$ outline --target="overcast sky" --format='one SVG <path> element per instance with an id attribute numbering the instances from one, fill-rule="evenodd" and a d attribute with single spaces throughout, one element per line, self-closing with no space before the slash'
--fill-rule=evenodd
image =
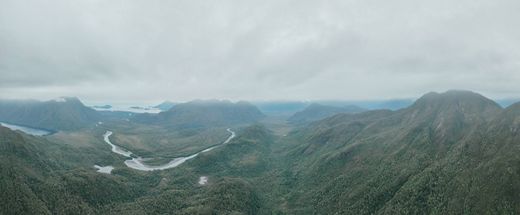
<path id="1" fill-rule="evenodd" d="M 386 0 L 292 1 L 278 0 L 238 1 L 114 0 L 0 0 L 0 97 L 49 99 L 60 96 L 77 96 L 86 101 L 127 101 L 154 102 L 164 100 L 183 101 L 200 98 L 260 100 L 273 99 L 279 100 L 330 99 L 354 100 L 365 99 L 413 98 L 430 91 L 443 91 L 449 89 L 469 89 L 493 98 L 520 97 L 520 0 Z"/>

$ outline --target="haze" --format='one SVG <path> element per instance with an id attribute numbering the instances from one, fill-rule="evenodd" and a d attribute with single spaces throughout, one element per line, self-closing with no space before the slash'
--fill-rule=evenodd
<path id="1" fill-rule="evenodd" d="M 444 91 L 450 89 L 463 89 L 476 91 L 493 98 L 516 97 L 520 92 L 520 29 L 517 24 L 520 19 L 520 2 L 513 0 L 470 0 L 450 1 L 446 0 L 426 1 L 407 0 L 387 1 L 283 1 L 145 1 L 123 0 L 119 1 L 91 0 L 78 1 L 0 0 L 0 97 L 49 99 L 60 96 L 77 96 L 86 101 L 130 101 L 143 102 L 168 100 L 181 101 L 212 98 L 237 100 L 374 99 L 417 97 L 429 91 Z"/>

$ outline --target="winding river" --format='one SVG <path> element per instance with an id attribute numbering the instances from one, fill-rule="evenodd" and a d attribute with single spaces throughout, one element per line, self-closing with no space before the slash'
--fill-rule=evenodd
<path id="1" fill-rule="evenodd" d="M 201 153 L 207 152 L 212 150 L 222 145 L 230 142 L 236 135 L 232 130 L 228 128 L 227 131 L 231 134 L 223 143 L 205 149 L 201 151 L 191 155 L 184 157 L 178 157 L 165 164 L 155 166 L 146 164 L 143 162 L 150 159 L 140 157 L 134 154 L 138 158 L 130 156 L 134 153 L 127 150 L 112 143 L 109 138 L 114 132 L 108 131 L 103 135 L 104 141 L 112 147 L 112 152 L 122 155 L 126 157 L 132 158 L 124 162 L 127 167 L 138 170 L 144 171 L 148 171 L 163 170 L 172 168 L 176 167 L 185 162 L 196 157 Z"/>

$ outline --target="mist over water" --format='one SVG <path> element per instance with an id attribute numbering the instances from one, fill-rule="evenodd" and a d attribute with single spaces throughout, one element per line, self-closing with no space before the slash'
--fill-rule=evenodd
<path id="1" fill-rule="evenodd" d="M 0 125 L 16 131 L 21 131 L 28 134 L 38 136 L 43 136 L 52 134 L 52 132 L 45 130 L 27 127 L 25 126 L 11 124 L 3 122 L 0 122 Z"/>

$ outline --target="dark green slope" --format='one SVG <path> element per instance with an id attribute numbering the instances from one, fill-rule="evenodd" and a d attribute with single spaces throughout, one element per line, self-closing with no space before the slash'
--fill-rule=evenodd
<path id="1" fill-rule="evenodd" d="M 496 124 L 505 118 L 512 118 L 504 116 L 509 110 L 502 111 L 496 103 L 477 94 L 460 91 L 450 91 L 442 94 L 431 93 L 424 96 L 409 108 L 394 112 L 369 112 L 352 116 L 339 115 L 314 124 L 296 134 L 297 140 L 303 142 L 290 153 L 288 162 L 299 163 L 292 173 L 299 176 L 296 190 L 307 190 L 304 194 L 296 193 L 292 195 L 297 199 L 292 207 L 297 208 L 306 208 L 307 213 L 325 213 L 367 214 L 378 213 L 396 214 L 453 213 L 517 213 L 520 209 L 514 207 L 520 200 L 514 192 L 517 186 L 515 180 L 519 181 L 514 163 L 520 161 L 513 154 L 517 147 L 511 142 L 508 146 L 506 140 L 512 138 L 510 133 L 503 133 L 505 129 L 497 128 Z M 505 162 L 509 162 L 509 171 L 505 166 Z M 494 151 L 500 147 L 504 152 Z M 508 177 L 504 177 L 508 172 L 512 173 Z M 493 178 L 497 181 L 483 180 Z"/>
<path id="2" fill-rule="evenodd" d="M 160 171 L 150 175 L 160 176 L 161 180 L 150 194 L 137 199 L 133 202 L 113 205 L 105 213 L 110 214 L 271 214 L 274 207 L 271 203 L 270 194 L 277 180 L 271 177 L 272 167 L 270 152 L 270 147 L 273 142 L 273 135 L 262 126 L 255 125 L 238 130 L 236 138 L 227 144 L 206 153 L 201 154 L 195 158 L 176 168 L 166 171 Z M 200 186 L 197 182 L 200 176 L 208 176 L 208 184 Z"/>
<path id="3" fill-rule="evenodd" d="M 91 169 L 72 167 L 78 163 L 63 158 L 60 153 L 85 153 L 66 147 L 48 147 L 52 138 L 32 137 L 0 128 L 0 186 L 7 194 L 0 195 L 0 200 L 10 206 L 1 208 L 2 214 L 12 214 L 12 209 L 20 213 L 41 214 L 69 214 L 84 213 L 107 214 L 520 214 L 520 103 L 503 109 L 494 102 L 478 94 L 465 91 L 449 91 L 445 93 L 428 93 L 407 108 L 396 111 L 384 110 L 370 111 L 354 114 L 338 114 L 309 124 L 285 136 L 276 136 L 263 126 L 257 125 L 236 129 L 237 137 L 227 144 L 204 153 L 176 168 L 164 171 L 142 172 L 118 166 L 112 175 L 100 174 Z M 208 184 L 202 186 L 197 183 L 200 176 L 208 176 Z M 103 158 L 108 161 L 118 161 L 116 156 Z M 89 153 L 96 154 L 93 147 Z"/>
<path id="4" fill-rule="evenodd" d="M 79 99 L 75 98 L 63 98 L 62 101 L 55 101 L 53 100 L 44 102 L 29 100 L 25 101 L 21 100 L 4 100 L 0 101 L 0 120 L 9 123 L 50 130 L 54 131 L 65 130 L 67 131 L 80 129 L 94 124 L 101 118 L 96 111 L 83 105 Z"/>
<path id="5" fill-rule="evenodd" d="M 199 157 L 188 164 L 186 168 L 200 175 L 205 175 L 209 177 L 209 184 L 204 194 L 199 196 L 197 201 L 201 201 L 201 208 L 192 211 L 189 213 L 222 214 L 249 214 L 268 213 L 272 210 L 271 200 L 266 189 L 270 189 L 266 180 L 273 179 L 267 177 L 273 168 L 271 162 L 270 147 L 273 142 L 273 137 L 270 131 L 260 125 L 253 125 L 239 131 L 238 136 L 229 143 L 209 153 L 203 154 Z"/>
<path id="6" fill-rule="evenodd" d="M 61 157 L 55 157 L 58 153 L 49 151 L 47 147 L 50 143 L 43 138 L 22 135 L 0 126 L 0 187 L 2 191 L 0 195 L 0 214 L 95 214 L 97 210 L 105 205 L 130 201 L 139 195 L 145 194 L 136 181 L 129 181 L 119 176 L 114 176 L 96 173 L 93 169 L 76 168 L 70 169 L 69 164 Z M 71 149 L 63 149 L 68 153 Z"/>
<path id="7" fill-rule="evenodd" d="M 270 169 L 269 163 L 270 153 L 270 146 L 273 141 L 273 136 L 266 128 L 261 125 L 252 125 L 240 131 L 239 136 L 237 137 L 229 143 L 220 148 L 216 148 L 214 152 L 203 154 L 192 162 L 197 171 L 229 176 L 252 177 L 261 175 L 264 172 Z"/>
<path id="8" fill-rule="evenodd" d="M 56 166 L 52 160 L 48 160 L 33 144 L 29 143 L 19 134 L 0 126 L 0 185 L 2 192 L 0 196 L 1 207 L 0 214 L 41 214 L 64 213 L 87 213 L 91 210 L 77 198 L 68 194 L 61 185 L 55 183 L 49 180 L 51 177 L 50 173 Z"/>
<path id="9" fill-rule="evenodd" d="M 162 112 L 158 114 L 144 114 L 136 115 L 132 120 L 136 122 L 169 126 L 180 128 L 193 128 L 221 126 L 228 126 L 236 124 L 249 123 L 255 122 L 265 116 L 254 106 L 246 102 L 240 102 L 234 103 L 227 101 L 216 101 L 218 100 L 201 101 L 200 100 L 175 105 L 170 110 Z"/>
<path id="10" fill-rule="evenodd" d="M 295 124 L 300 124 L 319 120 L 341 113 L 357 113 L 362 112 L 367 110 L 354 105 L 344 107 L 340 107 L 330 106 L 313 103 L 307 107 L 303 110 L 296 113 L 287 119 L 288 122 Z"/>
<path id="11" fill-rule="evenodd" d="M 269 193 L 276 182 L 270 175 L 272 168 L 270 147 L 274 140 L 272 134 L 262 126 L 257 125 L 237 130 L 237 137 L 229 143 L 197 157 L 174 169 L 155 172 L 142 172 L 119 166 L 110 175 L 98 173 L 92 168 L 81 167 L 77 161 L 69 161 L 70 158 L 62 153 L 77 153 L 78 157 L 86 149 L 70 148 L 65 144 L 55 148 L 53 143 L 47 141 L 52 138 L 34 137 L 0 127 L 0 176 L 1 200 L 0 214 L 216 214 L 269 214 L 273 207 Z M 209 182 L 206 186 L 197 185 L 198 178 L 203 175 L 209 177 Z"/>

